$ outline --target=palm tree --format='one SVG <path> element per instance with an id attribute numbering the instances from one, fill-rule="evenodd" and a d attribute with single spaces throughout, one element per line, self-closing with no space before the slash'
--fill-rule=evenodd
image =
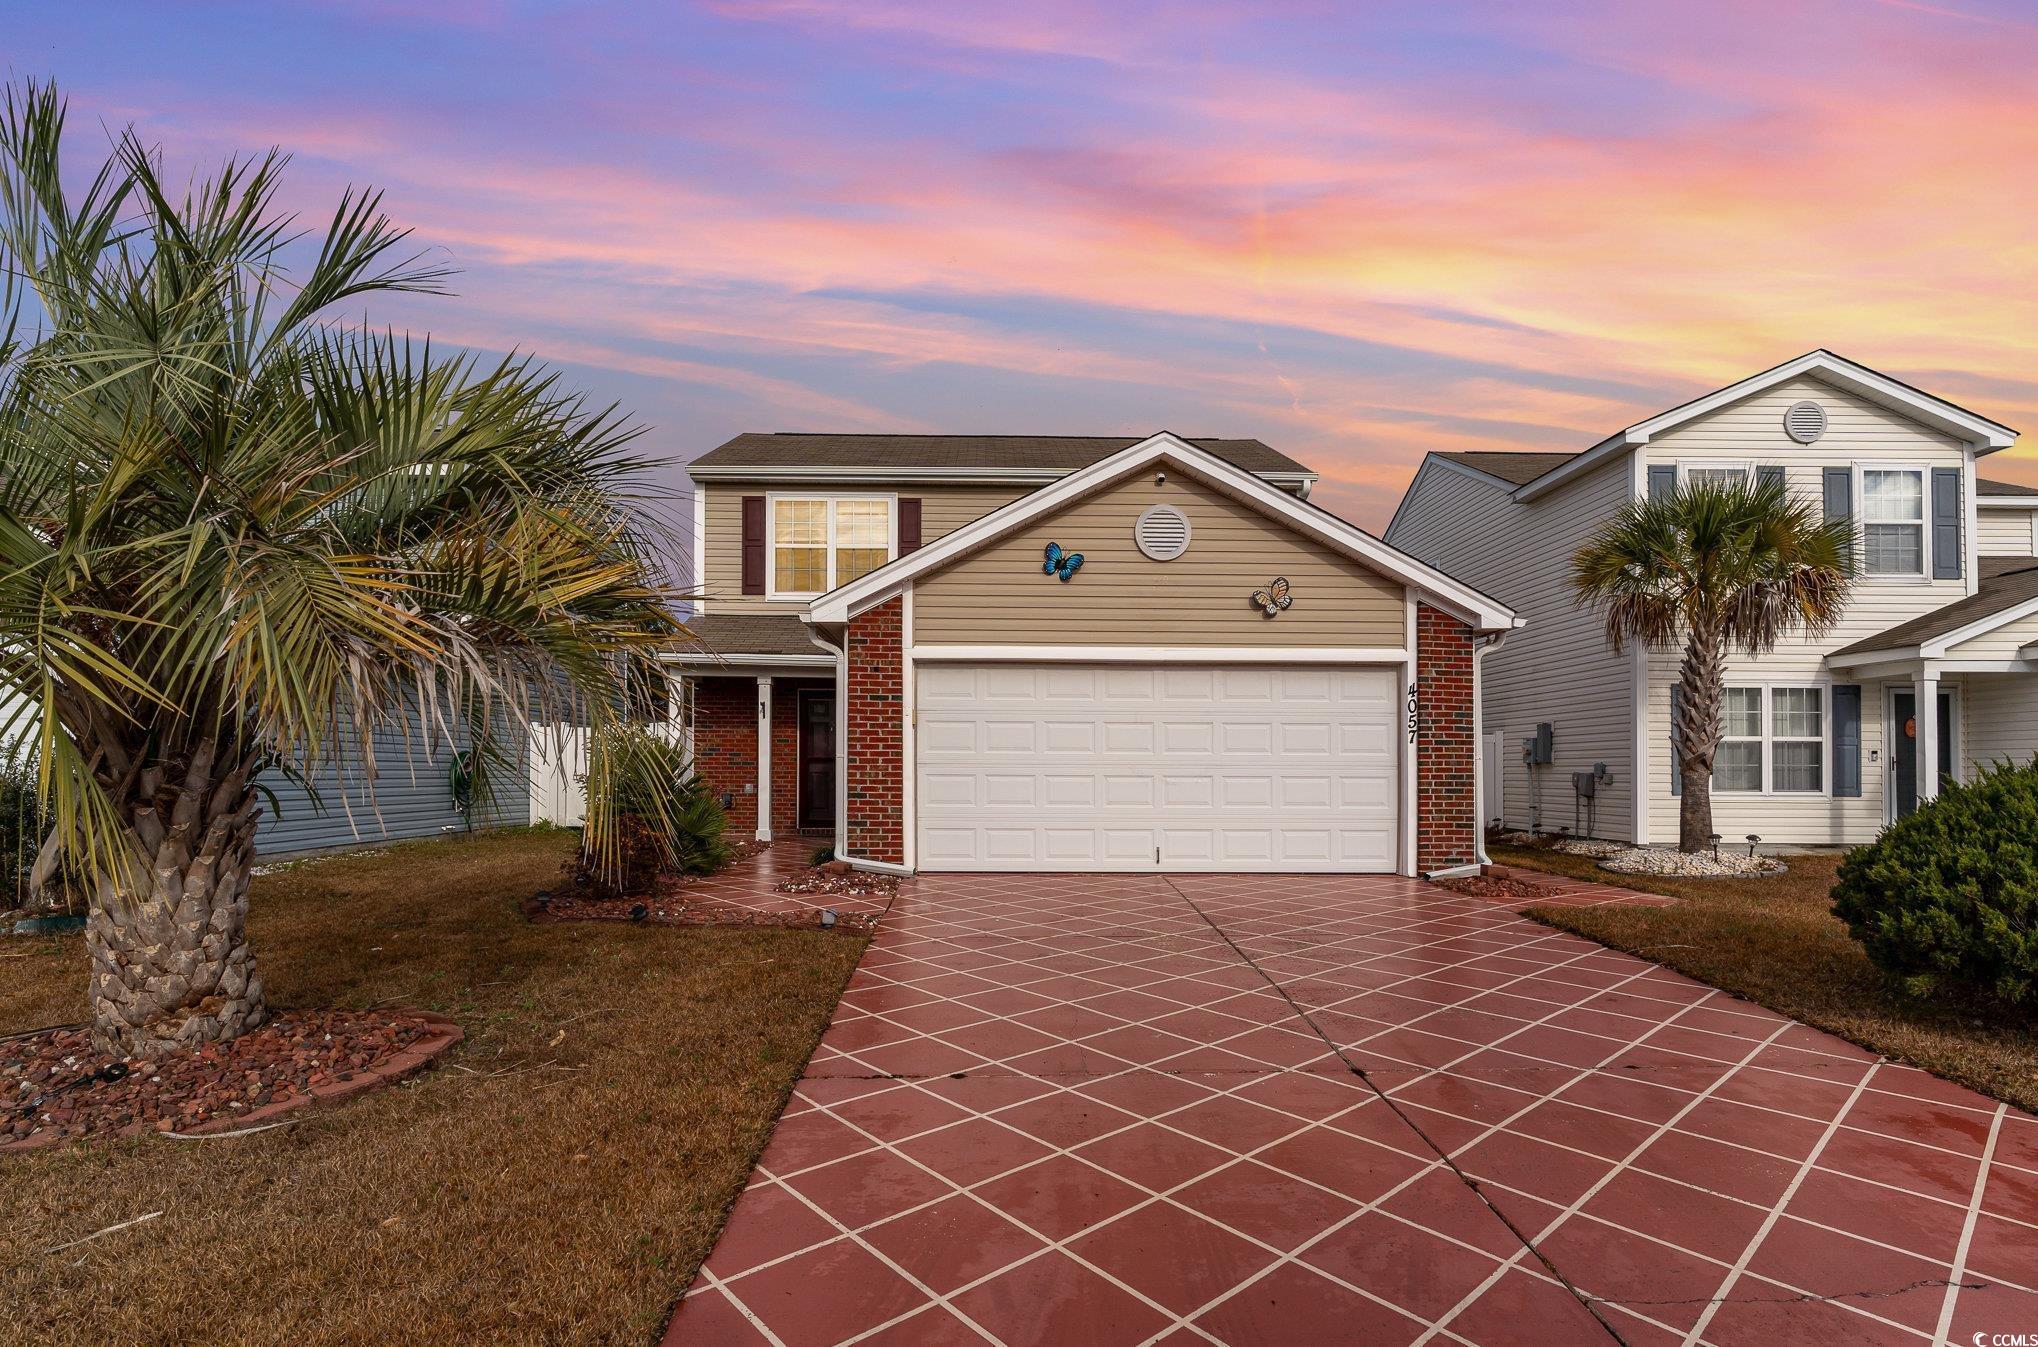
<path id="1" fill-rule="evenodd" d="M 1571 583 L 1580 600 L 1604 607 L 1606 639 L 1617 654 L 1632 640 L 1657 651 L 1684 645 L 1672 739 L 1681 769 L 1680 850 L 1693 853 L 1707 848 L 1712 833 L 1711 782 L 1720 735 L 1726 659 L 1730 651 L 1758 656 L 1798 629 L 1813 637 L 1832 629 L 1844 609 L 1852 567 L 1852 533 L 1845 520 L 1824 521 L 1813 504 L 1791 497 L 1781 482 L 1753 484 L 1695 484 L 1661 497 L 1631 502 L 1573 557 Z"/>
<path id="2" fill-rule="evenodd" d="M 659 651 L 681 633 L 659 562 L 666 541 L 631 488 L 646 462 L 623 451 L 636 432 L 611 409 L 591 409 L 525 358 L 486 363 L 330 319 L 335 307 L 360 295 L 438 289 L 446 271 L 410 255 L 372 193 L 345 193 L 325 230 L 301 233 L 273 208 L 281 155 L 235 162 L 173 194 L 154 154 L 127 131 L 80 193 L 59 166 L 65 107 L 52 87 L 25 84 L 0 98 L 0 261 L 8 275 L 0 370 L 0 705 L 16 704 L 0 731 L 32 735 L 54 824 L 40 871 L 60 861 L 85 896 L 95 1043 L 137 1056 L 242 1034 L 268 1015 L 244 921 L 264 776 L 305 777 L 325 763 L 372 787 L 377 729 L 405 724 L 444 749 L 468 726 L 481 782 L 532 723 L 579 716 L 600 731 L 657 695 Z"/>

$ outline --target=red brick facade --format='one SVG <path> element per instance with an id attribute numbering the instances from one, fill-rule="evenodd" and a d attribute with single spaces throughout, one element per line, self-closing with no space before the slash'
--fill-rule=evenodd
<path id="1" fill-rule="evenodd" d="M 895 598 L 850 620 L 847 630 L 846 724 L 841 728 L 847 777 L 846 851 L 853 857 L 904 864 L 904 698 L 902 646 L 902 599 Z"/>
<path id="2" fill-rule="evenodd" d="M 1426 605 L 1417 606 L 1417 869 L 1424 872 L 1475 863 L 1477 856 L 1475 781 L 1477 753 L 1473 705 L 1473 634 L 1464 623 Z"/>
<path id="3" fill-rule="evenodd" d="M 699 678 L 694 689 L 693 724 L 696 775 L 715 795 L 728 797 L 726 808 L 729 835 L 734 841 L 753 837 L 757 826 L 757 715 L 755 678 Z"/>

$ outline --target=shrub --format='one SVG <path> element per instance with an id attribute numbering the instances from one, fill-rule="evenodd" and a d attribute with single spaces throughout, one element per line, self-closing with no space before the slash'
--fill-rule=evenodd
<path id="1" fill-rule="evenodd" d="M 2026 1008 L 2038 1003 L 2038 757 L 2025 766 L 1998 764 L 1965 785 L 1949 785 L 1940 796 L 1885 830 L 1877 841 L 1852 852 L 1839 867 L 1833 908 L 1874 962 L 1919 994 L 1960 989 Z"/>
<path id="2" fill-rule="evenodd" d="M 588 821 L 575 871 L 581 881 L 603 890 L 633 895 L 649 892 L 659 872 L 708 873 L 726 864 L 731 853 L 723 838 L 727 820 L 717 799 L 690 774 L 682 747 L 648 730 L 633 728 L 611 731 L 591 748 L 591 760 L 601 767 L 588 778 Z"/>
<path id="3" fill-rule="evenodd" d="M 33 759 L 25 754 L 19 761 L 8 757 L 0 746 L 0 909 L 34 905 L 60 900 L 59 885 L 51 884 L 49 893 L 33 896 L 28 889 L 31 873 L 49 826 L 38 792 L 37 772 Z"/>

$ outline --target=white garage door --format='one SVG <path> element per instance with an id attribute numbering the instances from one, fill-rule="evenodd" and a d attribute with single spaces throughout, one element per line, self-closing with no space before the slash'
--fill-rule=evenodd
<path id="1" fill-rule="evenodd" d="M 919 666 L 916 713 L 918 865 L 927 870 L 1119 870 L 1394 871 L 1397 857 L 1399 668 L 946 664 Z"/>

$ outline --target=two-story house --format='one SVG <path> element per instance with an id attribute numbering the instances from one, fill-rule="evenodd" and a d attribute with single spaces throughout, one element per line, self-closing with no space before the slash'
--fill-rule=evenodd
<path id="1" fill-rule="evenodd" d="M 1474 681 L 1481 652 L 1516 626 L 1506 607 L 1308 502 L 1314 473 L 1255 439 L 745 433 L 693 461 L 697 647 L 677 657 L 683 715 L 699 776 L 724 799 L 735 830 L 765 839 L 805 833 L 827 838 L 853 864 L 886 870 L 1260 870 L 1416 873 L 1464 868 L 1477 860 Z"/>
<path id="2" fill-rule="evenodd" d="M 1576 602 L 1567 578 L 1573 553 L 1626 503 L 1702 479 L 1777 479 L 1856 530 L 1856 573 L 1842 625 L 1820 639 L 1795 638 L 1759 658 L 1733 657 L 1713 786 L 1715 829 L 1731 843 L 1855 844 L 1954 780 L 1997 758 L 2029 759 L 2038 741 L 2038 492 L 1978 476 L 1977 461 L 2012 444 L 2016 433 L 1995 421 L 1821 349 L 1634 424 L 1579 452 L 1433 452 L 1425 458 L 1386 532 L 1389 543 L 1508 602 L 1527 624 L 1483 669 L 1483 816 L 1514 827 L 1577 828 L 1605 838 L 1675 843 L 1680 786 L 1669 726 L 1681 652 L 1610 651 L 1601 614 Z M 1547 755 L 1527 750 L 1541 726 L 1549 727 Z"/>

